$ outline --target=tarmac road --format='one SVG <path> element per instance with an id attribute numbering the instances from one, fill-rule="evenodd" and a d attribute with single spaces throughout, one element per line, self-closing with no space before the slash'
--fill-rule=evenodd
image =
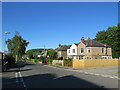
<path id="1" fill-rule="evenodd" d="M 5 72 L 1 75 L 3 75 L 2 87 L 3 89 L 8 88 L 22 88 L 26 90 L 28 90 L 32 88 L 98 88 L 107 89 L 114 88 L 118 88 L 118 78 L 113 78 L 101 76 L 96 74 L 96 75 L 91 74 L 86 72 L 87 71 L 83 72 L 83 69 L 78 71 L 79 70 L 68 69 L 70 68 L 55 67 L 47 65 L 37 64 L 33 63 L 29 63 L 20 71 L 16 69 L 15 68 L 8 71 L 9 72 Z"/>

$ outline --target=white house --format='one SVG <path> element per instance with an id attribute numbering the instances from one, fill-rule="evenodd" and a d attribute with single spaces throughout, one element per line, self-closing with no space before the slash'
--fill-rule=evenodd
<path id="1" fill-rule="evenodd" d="M 77 59 L 77 55 L 78 51 L 77 52 L 78 44 L 80 43 L 76 43 L 72 44 L 72 45 L 69 50 L 68 48 L 67 51 L 67 58 L 70 58 Z"/>

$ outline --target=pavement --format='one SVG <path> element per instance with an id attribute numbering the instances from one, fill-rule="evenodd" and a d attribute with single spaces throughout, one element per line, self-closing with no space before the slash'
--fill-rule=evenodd
<path id="1" fill-rule="evenodd" d="M 80 72 L 82 72 L 88 74 L 100 75 L 101 76 L 115 78 L 120 79 L 120 73 L 117 72 L 120 72 L 120 66 L 111 66 L 101 67 L 97 67 L 83 68 L 74 68 L 63 66 L 47 65 L 46 66 L 50 67 L 59 68 L 63 68 L 69 70 Z"/>
<path id="2" fill-rule="evenodd" d="M 23 88 L 27 90 L 27 89 L 36 88 L 118 88 L 118 82 L 119 78 L 117 78 L 117 74 L 115 72 L 117 71 L 117 67 L 114 66 L 110 67 L 95 68 L 81 69 L 74 69 L 67 67 L 56 66 L 50 65 L 44 65 L 37 63 L 30 62 L 26 63 L 21 63 L 27 65 L 25 66 L 24 66 L 22 70 L 14 69 L 16 68 L 11 69 L 7 72 L 4 72 L 3 75 L 3 85 L 2 83 L 3 88 Z M 108 76 L 106 77 L 105 75 L 109 75 L 109 78 Z"/>

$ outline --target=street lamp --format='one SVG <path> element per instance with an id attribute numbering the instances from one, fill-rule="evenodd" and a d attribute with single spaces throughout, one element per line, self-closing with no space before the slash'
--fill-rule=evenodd
<path id="1" fill-rule="evenodd" d="M 6 35 L 11 33 L 9 32 L 4 32 L 5 35 L 4 36 L 5 41 L 4 44 L 4 51 L 5 53 L 6 45 Z"/>

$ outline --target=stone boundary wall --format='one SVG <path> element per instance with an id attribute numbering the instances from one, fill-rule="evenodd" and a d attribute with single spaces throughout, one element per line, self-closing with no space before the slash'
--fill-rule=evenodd
<path id="1" fill-rule="evenodd" d="M 52 65 L 56 65 L 56 63 L 62 63 L 62 67 L 63 65 L 63 60 L 53 60 L 52 63 Z"/>

